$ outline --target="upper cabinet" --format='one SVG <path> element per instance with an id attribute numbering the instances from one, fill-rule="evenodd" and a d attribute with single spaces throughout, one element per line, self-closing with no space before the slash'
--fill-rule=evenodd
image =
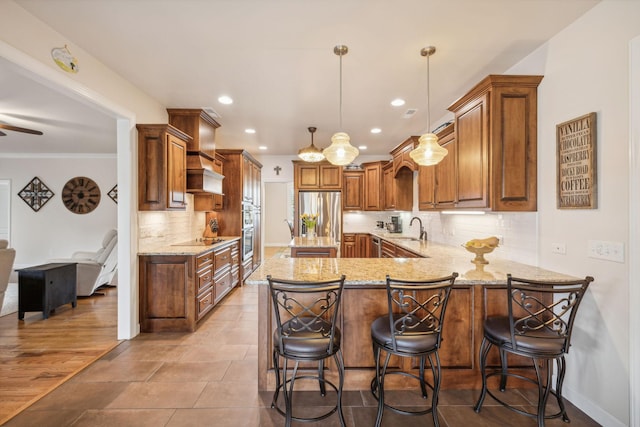
<path id="1" fill-rule="evenodd" d="M 191 152 L 201 152 L 213 158 L 215 155 L 215 140 L 216 130 L 221 125 L 203 109 L 179 109 L 171 108 L 167 110 L 169 118 L 169 123 L 192 137 L 192 139 L 187 146 L 187 150 Z"/>
<path id="2" fill-rule="evenodd" d="M 364 163 L 362 165 L 364 172 L 364 210 L 371 211 L 378 211 L 383 210 L 384 200 L 383 181 L 382 168 L 383 164 L 388 162 L 377 161 L 376 162 Z"/>
<path id="3" fill-rule="evenodd" d="M 411 211 L 413 207 L 413 172 L 417 170 L 417 165 L 411 158 L 409 154 L 414 148 L 417 141 L 418 137 L 412 136 L 396 147 L 390 153 L 393 158 L 391 162 L 383 167 L 384 197 L 384 209 L 388 210 Z"/>
<path id="4" fill-rule="evenodd" d="M 169 124 L 137 124 L 138 134 L 138 210 L 186 210 L 186 160 L 187 146 L 192 138 Z"/>
<path id="5" fill-rule="evenodd" d="M 305 190 L 342 190 L 342 167 L 330 164 L 329 162 L 310 163 L 293 159 L 294 167 L 294 185 L 296 190 L 304 191 Z"/>
<path id="6" fill-rule="evenodd" d="M 343 210 L 352 210 L 359 211 L 364 210 L 364 200 L 365 194 L 364 179 L 365 177 L 364 170 L 345 170 L 343 174 Z"/>
<path id="7" fill-rule="evenodd" d="M 446 209 L 450 209 L 454 207 L 457 199 L 456 189 L 456 143 L 453 123 L 440 130 L 437 134 L 439 144 L 448 150 L 447 156 L 438 164 L 434 166 L 419 166 L 418 181 L 419 210 Z"/>
<path id="8" fill-rule="evenodd" d="M 543 76 L 489 75 L 448 108 L 455 114 L 455 156 L 456 199 L 453 205 L 458 208 L 488 208 L 495 211 L 537 211 L 537 88 Z"/>

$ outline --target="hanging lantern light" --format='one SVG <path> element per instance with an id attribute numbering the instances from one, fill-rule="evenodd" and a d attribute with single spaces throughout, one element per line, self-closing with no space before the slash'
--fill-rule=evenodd
<path id="1" fill-rule="evenodd" d="M 350 138 L 348 134 L 344 132 L 336 132 L 331 138 L 331 145 L 323 150 L 323 154 L 329 162 L 335 165 L 346 165 L 351 163 L 359 155 L 359 150 L 350 144 Z M 348 53 L 348 47 L 344 45 L 338 45 L 334 47 L 334 53 L 340 57 L 340 103 L 339 107 L 340 113 L 340 129 L 342 129 L 342 57 Z"/>
<path id="2" fill-rule="evenodd" d="M 419 137 L 419 145 L 409 153 L 411 158 L 419 165 L 424 166 L 429 166 L 437 164 L 448 154 L 448 151 L 438 143 L 438 137 L 432 133 L 428 132 Z M 435 53 L 436 48 L 432 46 L 428 46 L 421 50 L 421 56 L 427 56 L 427 127 L 431 126 L 430 118 L 429 91 L 429 57 Z"/>
<path id="3" fill-rule="evenodd" d="M 321 161 L 325 159 L 321 149 L 317 148 L 314 144 L 313 139 L 313 135 L 316 130 L 316 127 L 308 127 L 308 130 L 311 134 L 311 145 L 307 147 L 300 149 L 298 153 L 298 157 L 307 162 L 317 162 Z"/>

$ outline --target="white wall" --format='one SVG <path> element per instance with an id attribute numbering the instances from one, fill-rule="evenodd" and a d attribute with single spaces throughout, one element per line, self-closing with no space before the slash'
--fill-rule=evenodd
<path id="1" fill-rule="evenodd" d="M 564 392 L 566 397 L 603 425 L 629 425 L 629 348 L 628 341 L 629 319 L 629 260 L 619 263 L 586 257 L 588 241 L 592 239 L 621 242 L 628 248 L 629 239 L 628 194 L 629 172 L 629 41 L 640 33 L 640 2 L 611 0 L 602 2 L 512 69 L 508 73 L 541 74 L 545 76 L 539 88 L 538 123 L 538 164 L 539 258 L 541 267 L 578 276 L 593 275 L 595 279 L 580 309 L 568 358 Z M 557 210 L 556 205 L 556 158 L 555 125 L 590 112 L 597 112 L 598 209 L 589 210 Z M 567 255 L 552 254 L 550 245 L 555 242 L 566 243 Z"/>
<path id="2" fill-rule="evenodd" d="M 14 158 L 0 157 L 0 178 L 7 178 L 11 180 L 11 225 L 12 245 L 16 250 L 15 268 L 25 267 L 43 263 L 52 258 L 69 258 L 73 252 L 82 250 L 93 251 L 99 248 L 106 230 L 117 228 L 117 205 L 107 194 L 116 183 L 116 160 L 115 155 L 92 158 Z M 64 205 L 61 197 L 62 189 L 66 182 L 76 176 L 87 176 L 97 183 L 101 191 L 100 203 L 94 211 L 81 215 L 70 212 Z M 39 177 L 55 195 L 51 198 L 37 213 L 17 195 L 35 176 Z"/>

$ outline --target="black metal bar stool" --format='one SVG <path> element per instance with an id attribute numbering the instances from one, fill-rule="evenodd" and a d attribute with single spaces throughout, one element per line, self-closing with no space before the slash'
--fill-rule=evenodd
<path id="1" fill-rule="evenodd" d="M 276 386 L 271 406 L 285 417 L 285 425 L 289 427 L 292 421 L 307 422 L 319 421 L 328 417 L 337 411 L 341 426 L 345 426 L 342 408 L 342 391 L 344 380 L 344 366 L 341 349 L 341 332 L 336 325 L 345 277 L 343 274 L 340 279 L 314 282 L 306 282 L 277 279 L 267 275 L 277 327 L 273 334 L 273 360 L 275 372 Z M 297 417 L 293 415 L 293 395 L 295 380 L 308 379 L 318 380 L 321 395 L 325 397 L 325 385 L 330 386 L 337 394 L 337 404 L 329 411 L 319 416 L 311 418 Z M 324 377 L 324 360 L 332 356 L 337 367 L 339 382 L 337 386 Z M 299 362 L 318 362 L 318 375 L 298 374 Z M 284 395 L 285 411 L 278 407 L 278 399 L 281 389 Z M 296 364 L 288 378 L 288 360 L 293 360 Z M 282 371 L 279 362 L 281 356 L 283 360 Z"/>
<path id="2" fill-rule="evenodd" d="M 392 279 L 387 275 L 386 280 L 388 307 L 388 314 L 378 318 L 371 324 L 371 332 L 376 369 L 376 373 L 371 384 L 371 392 L 378 401 L 378 410 L 375 426 L 380 427 L 385 407 L 398 413 L 406 415 L 422 415 L 432 412 L 435 427 L 439 425 L 437 411 L 438 396 L 441 380 L 441 370 L 438 352 L 441 342 L 441 335 L 446 308 L 452 287 L 458 274 L 453 272 L 452 275 L 431 280 L 411 281 Z M 419 381 L 423 398 L 427 398 L 427 386 L 432 389 L 431 407 L 420 411 L 412 411 L 400 409 L 384 402 L 384 389 L 385 375 L 397 374 L 416 379 Z M 416 357 L 420 359 L 419 375 L 398 370 L 388 371 L 388 366 L 391 355 L 406 357 Z M 431 369 L 433 380 L 431 384 L 425 380 L 425 369 L 427 358 Z M 381 351 L 387 352 L 384 363 L 380 366 Z"/>
<path id="3" fill-rule="evenodd" d="M 570 422 L 566 412 L 562 395 L 562 387 L 566 369 L 565 355 L 569 349 L 572 330 L 578 307 L 588 286 L 594 279 L 588 275 L 584 280 L 568 281 L 540 281 L 515 278 L 508 274 L 507 279 L 507 298 L 508 316 L 497 316 L 487 318 L 484 323 L 484 335 L 479 354 L 482 377 L 482 392 L 474 408 L 476 412 L 480 412 L 484 400 L 487 394 L 506 407 L 521 414 L 538 419 L 538 427 L 544 427 L 545 419 L 557 418 L 561 416 L 564 422 Z M 508 377 L 513 377 L 536 384 L 538 388 L 538 403 L 536 413 L 527 412 L 507 404 L 487 388 L 487 378 L 500 375 L 499 391 L 505 391 Z M 536 374 L 536 379 L 508 371 L 507 353 L 523 356 L 532 359 Z M 501 367 L 487 373 L 486 366 L 487 356 L 492 346 L 496 346 L 499 351 Z M 558 401 L 559 413 L 546 415 L 546 406 L 549 394 L 553 394 Z M 555 391 L 551 390 L 553 366 L 554 360 L 557 368 Z"/>

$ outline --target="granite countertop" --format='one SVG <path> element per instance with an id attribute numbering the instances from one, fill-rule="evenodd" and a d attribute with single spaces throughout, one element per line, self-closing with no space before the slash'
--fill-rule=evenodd
<path id="1" fill-rule="evenodd" d="M 385 237 L 390 241 L 414 252 L 421 254 L 429 258 L 311 258 L 267 259 L 245 280 L 246 284 L 267 284 L 266 276 L 304 281 L 329 280 L 346 274 L 346 285 L 384 284 L 389 273 L 392 278 L 405 279 L 433 278 L 446 276 L 454 272 L 460 274 L 455 284 L 505 284 L 507 273 L 511 273 L 515 277 L 543 280 L 575 280 L 579 278 L 512 261 L 499 258 L 499 248 L 494 252 L 485 256 L 490 264 L 477 266 L 471 261 L 475 256 L 463 248 L 428 242 L 401 240 Z"/>
<path id="2" fill-rule="evenodd" d="M 330 248 L 328 247 L 338 248 L 339 244 L 334 238 L 330 237 L 295 237 L 290 241 L 289 247 L 294 248 Z"/>
<path id="3" fill-rule="evenodd" d="M 198 255 L 220 247 L 230 242 L 240 240 L 240 236 L 218 236 L 222 241 L 212 244 L 207 244 L 193 240 L 192 241 L 171 243 L 153 243 L 147 244 L 139 249 L 138 255 Z"/>

